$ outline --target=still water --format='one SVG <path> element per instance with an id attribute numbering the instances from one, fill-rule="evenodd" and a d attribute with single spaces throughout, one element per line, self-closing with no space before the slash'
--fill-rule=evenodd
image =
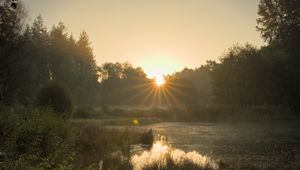
<path id="1" fill-rule="evenodd" d="M 168 143 L 174 147 L 187 152 L 195 151 L 202 154 L 215 159 L 237 161 L 243 161 L 254 162 L 258 164 L 273 161 L 285 159 L 288 160 L 300 160 L 300 123 L 295 122 L 293 123 L 278 123 L 266 124 L 244 123 L 233 124 L 227 123 L 161 123 L 145 126 L 144 128 L 151 128 L 155 135 L 163 135 L 167 137 Z"/>

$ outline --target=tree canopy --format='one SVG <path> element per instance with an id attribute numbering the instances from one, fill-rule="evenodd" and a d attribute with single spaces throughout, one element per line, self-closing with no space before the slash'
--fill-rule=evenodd
<path id="1" fill-rule="evenodd" d="M 166 83 L 160 87 L 156 86 L 153 79 L 148 77 L 142 68 L 134 66 L 128 63 L 114 63 L 108 62 L 98 66 L 96 63 L 91 42 L 86 31 L 82 31 L 78 37 L 74 37 L 71 33 L 67 31 L 67 27 L 61 22 L 49 29 L 45 26 L 42 16 L 38 16 L 32 24 L 26 24 L 23 5 L 19 2 L 15 9 L 10 0 L 2 0 L 0 4 L 0 67 L 0 103 L 15 103 L 30 104 L 34 103 L 38 91 L 50 81 L 58 81 L 63 83 L 70 91 L 74 97 L 74 104 L 79 105 L 138 105 L 142 103 L 150 105 L 153 101 L 165 106 L 214 105 L 223 105 L 245 107 L 254 107 L 266 105 L 272 105 L 294 108 L 299 108 L 300 98 L 300 55 L 298 47 L 300 43 L 300 4 L 298 0 L 261 0 L 258 7 L 257 29 L 268 44 L 261 47 L 256 47 L 250 44 L 240 45 L 234 45 L 217 61 L 209 61 L 197 68 L 193 69 L 186 68 L 171 75 L 165 75 Z"/>

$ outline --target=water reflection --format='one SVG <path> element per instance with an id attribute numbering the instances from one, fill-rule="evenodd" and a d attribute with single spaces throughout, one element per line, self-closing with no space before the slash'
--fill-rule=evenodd
<path id="1" fill-rule="evenodd" d="M 134 170 L 141 170 L 146 168 L 157 167 L 158 169 L 163 168 L 168 168 L 171 166 L 183 167 L 183 168 L 188 165 L 189 166 L 197 167 L 202 168 L 207 167 L 205 168 L 217 169 L 218 167 L 217 163 L 210 158 L 203 155 L 195 151 L 190 152 L 186 152 L 182 150 L 172 147 L 167 141 L 167 136 L 157 135 L 157 137 L 150 150 L 144 150 L 143 152 L 134 154 L 131 158 L 131 162 L 134 168 Z"/>

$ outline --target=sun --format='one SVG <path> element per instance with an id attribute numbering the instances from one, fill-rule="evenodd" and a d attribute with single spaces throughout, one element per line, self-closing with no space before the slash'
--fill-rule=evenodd
<path id="1" fill-rule="evenodd" d="M 155 82 L 157 86 L 161 86 L 165 84 L 165 80 L 163 75 L 159 75 L 155 76 Z"/>

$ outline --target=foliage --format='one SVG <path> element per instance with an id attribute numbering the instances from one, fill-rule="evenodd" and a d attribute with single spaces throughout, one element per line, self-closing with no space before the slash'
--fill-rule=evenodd
<path id="1" fill-rule="evenodd" d="M 24 108 L 19 108 L 15 107 L 13 108 L 1 108 L 0 115 L 0 150 L 6 154 L 6 158 L 0 164 L 5 169 L 18 169 L 18 167 L 22 169 L 55 169 L 68 166 L 74 155 L 73 148 L 74 134 L 73 129 L 68 121 L 59 117 L 51 111 L 46 109 Z"/>
<path id="2" fill-rule="evenodd" d="M 213 79 L 212 81 L 213 85 L 214 99 L 215 103 L 219 103 L 224 104 L 245 106 L 254 104 L 258 104 L 261 96 L 257 95 L 257 93 L 261 93 L 262 91 L 260 84 L 263 80 L 263 74 L 258 74 L 264 66 L 264 62 L 256 48 L 248 44 L 244 46 L 235 46 L 229 49 L 222 59 L 220 64 L 215 64 L 212 71 Z"/>
<path id="3" fill-rule="evenodd" d="M 18 5 L 17 10 L 10 7 L 9 1 L 5 0 L 1 8 L 1 24 L 0 29 L 1 33 L 0 48 L 1 65 L 0 70 L 0 102 L 10 104 L 32 104 L 37 94 L 37 90 L 46 85 L 49 80 L 58 80 L 67 86 L 74 97 L 74 103 L 78 105 L 93 106 L 105 105 L 122 106 L 134 106 L 141 104 L 148 107 L 173 106 L 187 109 L 192 108 L 196 105 L 206 106 L 213 105 L 222 105 L 247 107 L 268 105 L 289 107 L 295 109 L 299 109 L 300 97 L 300 90 L 299 86 L 300 80 L 300 54 L 298 49 L 300 28 L 299 27 L 299 4 L 297 0 L 286 1 L 282 0 L 261 0 L 258 7 L 257 29 L 269 44 L 260 48 L 255 47 L 249 44 L 241 45 L 235 45 L 228 50 L 219 61 L 209 61 L 205 64 L 195 69 L 186 68 L 171 75 L 165 75 L 166 83 L 162 88 L 156 87 L 153 80 L 148 78 L 141 67 L 135 67 L 128 63 L 107 63 L 97 66 L 89 38 L 86 32 L 82 31 L 77 40 L 68 32 L 66 26 L 61 22 L 54 26 L 48 31 L 41 16 L 37 17 L 32 24 L 25 27 L 25 17 L 23 17 L 24 10 L 22 4 Z M 83 113 L 83 117 L 87 117 L 88 112 Z M 80 108 L 78 113 L 84 110 Z"/>
<path id="4" fill-rule="evenodd" d="M 102 98 L 102 104 L 117 105 L 126 105 L 135 104 L 143 99 L 146 94 L 150 91 L 148 86 L 152 86 L 151 80 L 149 80 L 143 70 L 139 67 L 134 67 L 130 64 L 126 63 L 104 63 L 98 69 L 100 76 L 101 81 L 100 85 L 100 89 Z M 135 93 L 137 95 L 131 95 Z"/>
<path id="5" fill-rule="evenodd" d="M 45 108 L 38 109 L 29 107 L 1 107 L 0 116 L 0 150 L 2 154 L 0 160 L 1 169 L 84 169 L 88 168 L 93 169 L 98 169 L 100 160 L 103 162 L 103 169 L 133 169 L 129 161 L 131 144 L 141 143 L 143 137 L 146 132 L 127 129 L 122 130 L 118 129 L 107 129 L 103 127 L 96 122 L 76 122 L 72 123 L 68 120 L 62 118 L 50 110 Z"/>
<path id="6" fill-rule="evenodd" d="M 270 43 L 276 42 L 277 43 L 285 43 L 288 41 L 292 41 L 298 39 L 299 43 L 300 23 L 300 4 L 298 0 L 261 0 L 258 9 L 259 18 L 257 20 L 258 25 L 257 28 L 260 32 L 263 38 Z"/>
<path id="7" fill-rule="evenodd" d="M 68 92 L 68 88 L 61 83 L 56 81 L 50 81 L 46 86 L 41 89 L 37 97 L 37 102 L 38 106 L 46 107 L 48 106 L 52 108 L 55 112 L 60 113 L 65 113 L 62 116 L 70 117 L 72 115 L 70 115 L 73 109 L 72 97 L 69 91 Z"/>
<path id="8" fill-rule="evenodd" d="M 80 35 L 78 41 L 74 40 L 73 35 L 69 36 L 63 23 L 61 22 L 56 25 L 49 31 L 48 31 L 40 14 L 32 24 L 25 26 L 25 17 L 22 3 L 19 2 L 16 10 L 10 7 L 10 1 L 5 0 L 4 6 L 0 6 L 1 13 L 0 28 L 0 57 L 1 61 L 0 74 L 0 102 L 12 103 L 32 104 L 37 94 L 37 89 L 39 89 L 52 79 L 58 80 L 69 86 L 74 98 L 76 103 L 88 104 L 93 104 L 97 103 L 98 83 L 97 67 L 87 33 L 83 31 Z"/>
<path id="9" fill-rule="evenodd" d="M 0 23 L 0 102 L 8 104 L 33 104 L 39 89 L 45 86 L 49 80 L 58 80 L 68 87 L 74 98 L 74 104 L 89 107 L 102 105 L 107 106 L 136 106 L 140 104 L 145 107 L 182 107 L 178 110 L 197 110 L 197 106 L 226 105 L 224 106 L 249 107 L 274 106 L 291 108 L 296 110 L 300 108 L 300 62 L 298 45 L 300 28 L 299 27 L 299 4 L 297 0 L 286 1 L 282 0 L 261 0 L 258 7 L 257 29 L 268 43 L 267 45 L 259 48 L 249 44 L 232 46 L 218 61 L 209 61 L 205 64 L 195 69 L 186 68 L 171 75 L 165 75 L 166 83 L 161 89 L 155 86 L 153 80 L 148 78 L 141 67 L 135 67 L 128 63 L 105 63 L 97 67 L 90 40 L 86 32 L 82 31 L 77 39 L 70 34 L 64 24 L 60 22 L 48 31 L 41 16 L 37 17 L 32 24 L 25 26 L 26 17 L 22 3 L 18 3 L 17 9 L 11 8 L 9 0 L 2 0 L 0 8 L 1 12 Z M 79 108 L 77 117 L 95 117 L 93 109 Z M 101 110 L 108 113 L 123 112 L 123 110 L 113 112 Z"/>
<path id="10" fill-rule="evenodd" d="M 9 0 L 1 0 L 0 3 L 0 62 L 0 102 L 7 103 L 14 99 L 10 98 L 11 89 L 14 93 L 16 89 L 14 85 L 14 81 L 20 71 L 21 70 L 17 67 L 22 60 L 22 48 L 24 44 L 24 40 L 21 33 L 24 27 L 25 14 L 24 9 L 22 4 L 19 4 L 18 9 L 13 9 Z"/>
<path id="11" fill-rule="evenodd" d="M 174 102 L 177 103 L 181 104 L 184 106 L 190 105 L 193 104 L 198 103 L 198 98 L 196 89 L 193 82 L 189 77 L 191 75 L 185 76 L 184 75 L 185 73 L 189 71 L 186 69 L 184 69 L 181 73 L 173 74 L 175 75 L 168 76 L 164 79 L 166 79 L 165 87 L 168 91 L 168 92 L 172 94 L 176 101 Z"/>

